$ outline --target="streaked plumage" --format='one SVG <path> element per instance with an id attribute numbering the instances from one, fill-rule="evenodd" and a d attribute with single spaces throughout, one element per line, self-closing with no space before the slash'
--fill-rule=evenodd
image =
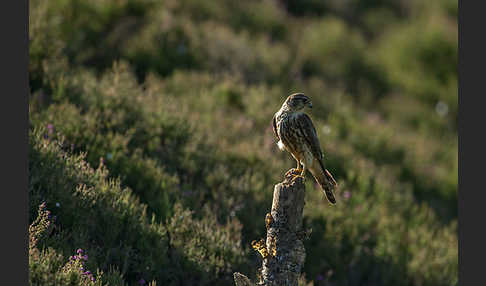
<path id="1" fill-rule="evenodd" d="M 312 108 L 312 104 L 310 99 L 302 93 L 296 93 L 289 96 L 283 104 L 280 110 L 274 115 L 272 123 L 274 132 L 278 140 L 279 149 L 288 151 L 297 160 L 297 170 L 301 176 L 305 176 L 305 171 L 308 169 L 322 188 L 327 198 L 333 204 L 337 203 L 332 191 L 337 184 L 333 177 L 325 167 L 323 160 L 323 156 L 317 134 L 312 122 L 308 115 L 302 112 L 306 106 Z"/>

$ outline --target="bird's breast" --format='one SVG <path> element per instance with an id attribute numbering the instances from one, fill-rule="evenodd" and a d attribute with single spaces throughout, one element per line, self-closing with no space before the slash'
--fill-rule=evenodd
<path id="1" fill-rule="evenodd" d="M 292 114 L 283 113 L 278 116 L 277 121 L 277 130 L 280 140 L 278 144 L 280 149 L 283 149 L 279 146 L 283 147 L 292 153 L 301 151 L 299 147 L 301 144 L 299 136 L 299 128 L 296 121 L 296 115 Z"/>

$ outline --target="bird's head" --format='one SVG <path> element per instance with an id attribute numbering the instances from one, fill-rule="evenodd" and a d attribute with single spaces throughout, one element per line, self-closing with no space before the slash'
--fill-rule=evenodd
<path id="1" fill-rule="evenodd" d="M 300 111 L 306 107 L 312 108 L 312 103 L 309 97 L 306 96 L 302 93 L 295 93 L 288 96 L 283 105 L 284 108 L 292 112 Z"/>

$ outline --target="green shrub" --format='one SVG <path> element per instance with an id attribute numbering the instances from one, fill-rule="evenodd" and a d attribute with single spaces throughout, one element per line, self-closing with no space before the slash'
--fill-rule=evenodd
<path id="1" fill-rule="evenodd" d="M 135 198 L 130 189 L 120 187 L 119 180 L 107 179 L 108 171 L 102 163 L 97 169 L 92 169 L 82 155 L 71 155 L 62 150 L 63 142 L 44 138 L 42 130 L 36 130 L 31 133 L 30 141 L 29 190 L 31 201 L 31 209 L 41 201 L 46 201 L 49 208 L 53 209 L 52 214 L 57 217 L 57 230 L 54 238 L 45 243 L 59 253 L 67 255 L 77 248 L 88 249 L 90 259 L 87 263 L 88 268 L 97 267 L 106 271 L 116 265 L 128 282 L 138 281 L 141 277 L 147 280 L 155 278 L 160 282 L 174 283 L 183 279 L 195 279 L 202 284 L 223 281 L 232 275 L 228 270 L 229 265 L 238 266 L 244 264 L 243 253 L 237 245 L 240 240 L 238 230 L 230 226 L 223 235 L 215 236 L 215 221 L 201 226 L 197 220 L 190 220 L 191 229 L 200 229 L 197 235 L 193 235 L 195 242 L 182 245 L 171 242 L 166 227 L 156 221 L 154 216 L 150 222 L 146 215 L 146 207 Z M 219 257 L 209 256 L 201 261 L 205 266 L 187 263 L 194 260 L 196 253 L 210 253 L 209 249 L 218 249 L 219 245 L 232 244 L 232 249 L 226 249 L 227 256 Z M 180 267 L 173 262 L 167 251 L 176 251 L 182 255 L 178 259 L 182 261 Z M 215 243 L 213 245 L 195 243 L 203 237 Z M 45 255 L 53 255 L 54 263 L 60 261 L 60 257 L 49 252 Z M 177 232 L 176 224 L 169 231 Z M 217 265 L 226 265 L 223 270 Z M 216 273 L 219 279 L 214 279 Z M 55 265 L 48 268 L 53 270 Z"/>
<path id="2" fill-rule="evenodd" d="M 46 210 L 46 202 L 39 205 L 37 218 L 32 223 L 29 227 L 29 283 L 32 285 L 101 285 L 102 272 L 98 271 L 95 277 L 90 271 L 85 269 L 85 264 L 88 259 L 88 255 L 83 255 L 83 250 L 79 248 L 76 255 L 70 256 L 69 261 L 63 264 L 63 257 L 50 247 L 41 251 L 38 247 L 38 244 L 45 244 L 46 242 L 54 232 L 55 225 L 55 217 L 52 217 L 50 211 Z"/>
<path id="3" fill-rule="evenodd" d="M 302 72 L 304 76 L 321 76 L 335 85 L 343 87 L 352 94 L 359 94 L 361 96 L 383 96 L 388 90 L 387 79 L 379 67 L 366 60 L 364 56 L 365 42 L 361 34 L 347 25 L 344 21 L 338 18 L 328 17 L 320 21 L 313 23 L 305 28 L 299 42 L 299 57 L 302 68 Z"/>
<path id="4" fill-rule="evenodd" d="M 457 28 L 447 19 L 440 15 L 432 14 L 429 18 L 420 18 L 411 25 L 401 25 L 396 28 L 397 31 L 387 33 L 380 39 L 378 48 L 374 50 L 375 56 L 388 74 L 390 79 L 394 85 L 402 89 L 404 93 L 417 97 L 433 108 L 440 100 L 448 104 L 449 113 L 446 118 L 451 122 L 452 126 L 456 128 L 457 108 Z"/>

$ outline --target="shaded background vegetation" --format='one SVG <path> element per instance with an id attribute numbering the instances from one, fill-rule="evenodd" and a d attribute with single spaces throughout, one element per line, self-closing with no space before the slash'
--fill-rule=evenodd
<path id="1" fill-rule="evenodd" d="M 232 272 L 241 271 L 254 279 L 261 261 L 248 242 L 263 236 L 265 213 L 270 209 L 273 186 L 294 163 L 289 155 L 278 150 L 269 122 L 288 94 L 301 91 L 312 98 L 315 107 L 309 112 L 317 129 L 328 166 L 339 183 L 336 206 L 331 206 L 308 176 L 304 224 L 314 232 L 305 244 L 307 255 L 302 285 L 457 285 L 457 1 L 357 1 L 323 1 L 137 0 L 30 0 L 30 91 L 29 184 L 31 232 L 30 279 L 32 285 L 70 284 L 123 285 L 146 284 L 154 280 L 159 285 L 232 285 Z M 79 248 L 89 256 L 81 270 L 68 265 Z M 95 281 L 87 279 L 86 268 L 95 273 Z"/>

